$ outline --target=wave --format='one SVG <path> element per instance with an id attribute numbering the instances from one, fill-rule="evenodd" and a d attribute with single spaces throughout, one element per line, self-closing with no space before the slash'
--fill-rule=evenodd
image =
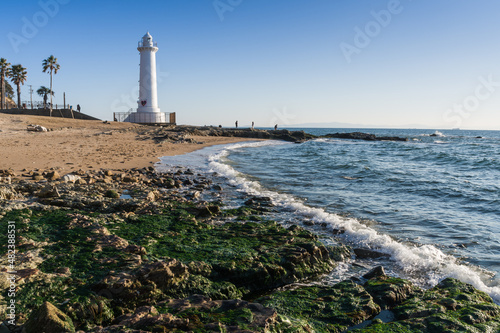
<path id="1" fill-rule="evenodd" d="M 247 194 L 270 197 L 275 205 L 285 211 L 291 211 L 295 214 L 319 224 L 326 225 L 333 235 L 335 230 L 342 229 L 346 231 L 342 236 L 346 242 L 354 246 L 362 246 L 388 254 L 392 263 L 404 277 L 423 287 L 429 287 L 435 285 L 444 278 L 452 277 L 471 284 L 477 288 L 489 294 L 496 302 L 500 302 L 500 286 L 491 282 L 493 274 L 478 267 L 464 264 L 454 257 L 445 253 L 433 245 L 421 245 L 401 242 L 389 236 L 379 232 L 362 223 L 357 219 L 330 213 L 321 208 L 310 207 L 301 200 L 291 195 L 270 190 L 263 187 L 258 181 L 250 179 L 247 175 L 240 173 L 231 166 L 227 158 L 231 152 L 237 149 L 257 147 L 287 143 L 265 141 L 267 142 L 243 143 L 226 146 L 208 156 L 209 169 L 225 177 L 230 184 Z"/>

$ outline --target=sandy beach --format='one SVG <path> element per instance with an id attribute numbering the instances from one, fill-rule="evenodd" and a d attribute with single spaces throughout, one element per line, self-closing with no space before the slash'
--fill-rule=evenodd
<path id="1" fill-rule="evenodd" d="M 157 143 L 147 137 L 147 133 L 155 128 L 129 123 L 109 122 L 67 119 L 52 117 L 46 117 L 0 114 L 0 169 L 13 169 L 17 176 L 23 172 L 37 169 L 44 170 L 54 168 L 63 173 L 81 169 L 85 171 L 91 169 L 121 169 L 140 168 L 153 165 L 162 156 L 168 156 L 182 154 L 213 145 L 230 143 L 251 140 L 246 138 L 225 137 L 189 136 L 196 143 Z M 31 132 L 26 130 L 29 124 L 42 125 L 50 130 L 47 132 Z"/>

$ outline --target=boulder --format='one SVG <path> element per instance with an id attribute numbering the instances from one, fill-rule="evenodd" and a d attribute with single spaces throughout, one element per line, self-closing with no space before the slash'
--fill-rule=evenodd
<path id="1" fill-rule="evenodd" d="M 163 289 L 169 288 L 174 285 L 175 285 L 184 280 L 189 276 L 188 267 L 179 261 L 175 259 L 171 259 L 168 261 L 160 261 L 150 264 L 143 266 L 137 274 L 142 281 L 147 281 L 154 282 L 158 288 Z"/>
<path id="2" fill-rule="evenodd" d="M 56 171 L 51 171 L 46 174 L 46 179 L 50 180 L 52 181 L 57 180 L 61 178 L 60 174 Z"/>
<path id="3" fill-rule="evenodd" d="M 81 177 L 77 175 L 71 174 L 67 174 L 62 177 L 62 180 L 67 183 L 76 183 L 79 179 L 80 181 Z"/>
<path id="4" fill-rule="evenodd" d="M 23 329 L 23 332 L 28 333 L 38 333 L 75 332 L 75 329 L 71 318 L 69 317 L 49 302 L 44 302 L 39 308 L 32 312 L 28 320 Z"/>
<path id="5" fill-rule="evenodd" d="M 47 185 L 38 192 L 37 196 L 40 198 L 56 198 L 60 197 L 59 191 L 58 191 L 57 187 L 56 187 L 52 185 Z"/>

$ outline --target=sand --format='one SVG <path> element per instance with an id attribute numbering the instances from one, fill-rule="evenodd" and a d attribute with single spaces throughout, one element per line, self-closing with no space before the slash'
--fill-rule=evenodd
<path id="1" fill-rule="evenodd" d="M 159 161 L 159 157 L 183 154 L 216 144 L 225 144 L 250 140 L 246 138 L 194 136 L 190 137 L 203 144 L 195 143 L 156 143 L 143 134 L 153 129 L 149 126 L 127 123 L 94 121 L 20 115 L 9 115 L 0 113 L 0 169 L 12 169 L 17 174 L 36 169 L 47 170 L 54 168 L 64 173 L 78 170 L 103 169 L 121 169 L 140 168 L 150 166 Z M 48 132 L 27 132 L 27 124 L 37 124 L 53 130 Z"/>

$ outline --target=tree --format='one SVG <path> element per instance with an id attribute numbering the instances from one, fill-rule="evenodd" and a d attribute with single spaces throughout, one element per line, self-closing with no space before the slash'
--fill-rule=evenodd
<path id="1" fill-rule="evenodd" d="M 8 70 L 8 75 L 13 83 L 17 85 L 18 109 L 22 108 L 21 103 L 21 85 L 23 85 L 27 78 L 27 73 L 26 68 L 22 67 L 22 65 L 18 64 L 19 65 L 14 65 L 10 68 Z"/>
<path id="2" fill-rule="evenodd" d="M 39 96 L 43 97 L 44 103 L 44 108 L 46 108 L 47 100 L 47 96 L 50 95 L 54 96 L 54 92 L 48 88 L 44 86 L 42 86 L 36 91 Z"/>
<path id="3" fill-rule="evenodd" d="M 5 85 L 6 95 L 5 93 L 6 98 L 8 98 L 13 99 L 14 95 L 14 91 L 10 83 L 9 83 L 6 79 L 4 83 Z M 1 88 L 1 84 L 0 86 L 0 94 L 1 94 L 3 90 Z M 7 102 L 6 100 L 6 104 L 7 106 Z"/>
<path id="4" fill-rule="evenodd" d="M 54 91 L 52 89 L 52 80 L 53 74 L 57 74 L 57 73 L 60 68 L 60 66 L 57 62 L 57 58 L 56 58 L 52 55 L 47 58 L 47 59 L 43 60 L 43 72 L 47 72 L 48 71 L 50 75 L 50 91 Z M 50 97 L 50 116 L 52 116 L 52 98 L 53 94 L 51 94 Z"/>
<path id="5" fill-rule="evenodd" d="M 5 78 L 9 76 L 7 76 L 7 71 L 11 64 L 7 62 L 7 60 L 3 58 L 0 58 L 0 70 L 1 84 L 0 88 L 1 92 L 1 102 L 0 106 L 1 110 L 6 108 L 5 100 L 5 96 L 4 89 L 6 89 L 5 84 L 6 86 Z"/>

